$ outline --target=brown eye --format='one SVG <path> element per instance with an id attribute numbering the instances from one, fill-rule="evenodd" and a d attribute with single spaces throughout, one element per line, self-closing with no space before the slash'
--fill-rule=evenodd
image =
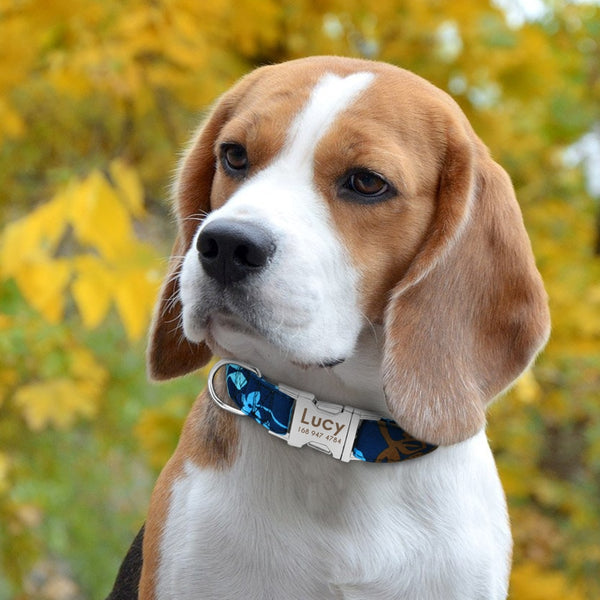
<path id="1" fill-rule="evenodd" d="M 370 171 L 360 171 L 350 175 L 348 182 L 351 190 L 365 197 L 377 197 L 386 193 L 389 189 L 389 185 L 382 177 L 375 173 Z"/>
<path id="2" fill-rule="evenodd" d="M 241 144 L 229 143 L 221 145 L 221 160 L 224 167 L 231 175 L 237 176 L 244 175 L 248 168 L 248 158 L 246 150 Z"/>
<path id="3" fill-rule="evenodd" d="M 339 198 L 346 201 L 358 204 L 372 204 L 385 201 L 397 196 L 397 191 L 394 186 L 387 181 L 383 176 L 366 168 L 355 168 L 345 173 L 337 182 L 337 190 Z"/>

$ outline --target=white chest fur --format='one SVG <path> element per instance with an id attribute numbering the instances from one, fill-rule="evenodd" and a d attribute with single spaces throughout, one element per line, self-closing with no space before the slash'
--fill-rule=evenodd
<path id="1" fill-rule="evenodd" d="M 404 599 L 419 600 L 489 600 L 505 598 L 509 566 L 505 558 L 510 552 L 510 538 L 504 497 L 484 432 L 456 446 L 441 448 L 427 456 L 399 464 L 343 464 L 307 448 L 297 450 L 270 436 L 254 422 L 241 419 L 241 454 L 231 470 L 222 472 L 201 470 L 188 461 L 184 475 L 173 483 L 171 502 L 161 544 L 161 556 L 157 582 L 157 599 L 264 600 Z"/>

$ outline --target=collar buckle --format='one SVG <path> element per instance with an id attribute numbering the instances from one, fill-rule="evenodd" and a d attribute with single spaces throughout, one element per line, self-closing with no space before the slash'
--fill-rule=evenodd
<path id="1" fill-rule="evenodd" d="M 349 462 L 353 443 L 359 420 L 355 418 L 352 410 L 347 410 L 344 406 L 317 401 L 316 399 L 301 396 L 296 399 L 294 411 L 288 434 L 287 443 L 292 446 L 299 447 L 307 445 L 314 449 L 330 455 L 334 458 Z M 350 447 L 346 451 L 347 441 Z"/>
<path id="2" fill-rule="evenodd" d="M 316 400 L 313 394 L 294 389 L 289 386 L 278 384 L 279 389 L 296 399 L 293 413 L 288 432 L 284 437 L 289 445 L 296 447 L 308 446 L 344 462 L 356 460 L 352 452 L 357 430 L 361 420 L 370 416 L 351 407 Z"/>

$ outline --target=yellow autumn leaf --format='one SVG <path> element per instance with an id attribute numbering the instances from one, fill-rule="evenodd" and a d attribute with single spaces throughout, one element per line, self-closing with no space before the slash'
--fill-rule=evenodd
<path id="1" fill-rule="evenodd" d="M 121 160 L 118 159 L 111 162 L 109 169 L 110 174 L 120 198 L 135 217 L 142 217 L 144 214 L 144 197 L 142 184 L 136 170 L 130 167 Z"/>
<path id="2" fill-rule="evenodd" d="M 0 141 L 3 136 L 10 138 L 18 138 L 23 136 L 25 132 L 25 124 L 20 114 L 3 99 L 0 96 Z"/>
<path id="3" fill-rule="evenodd" d="M 71 192 L 70 222 L 73 226 L 75 234 L 81 243 L 95 247 L 106 259 L 115 260 L 130 250 L 131 242 L 134 238 L 132 224 L 128 213 L 116 192 L 99 171 L 93 171 L 84 181 Z"/>
<path id="4" fill-rule="evenodd" d="M 511 593 L 510 597 L 514 600 L 586 600 L 580 591 L 570 585 L 565 575 L 561 572 L 543 569 L 535 563 L 528 561 L 514 567 L 511 578 Z"/>
<path id="5" fill-rule="evenodd" d="M 71 262 L 67 259 L 52 259 L 42 256 L 37 260 L 20 263 L 19 269 L 14 275 L 17 284 L 26 301 L 46 318 L 50 323 L 57 323 L 62 318 L 65 298 L 65 290 L 70 280 L 72 271 Z"/>
<path id="6" fill-rule="evenodd" d="M 509 463 L 506 461 L 498 465 L 498 468 L 503 487 L 507 495 L 513 499 L 522 498 L 527 498 L 531 493 L 531 487 L 530 480 L 535 477 L 536 473 L 534 468 L 530 465 L 524 467 L 516 461 Z"/>
<path id="7" fill-rule="evenodd" d="M 97 362 L 93 354 L 84 347 L 77 347 L 71 349 L 70 356 L 70 367 L 69 372 L 74 378 L 80 381 L 85 380 L 89 380 L 97 384 L 103 384 L 108 377 L 108 374 L 103 366 Z"/>
<path id="8" fill-rule="evenodd" d="M 14 396 L 14 404 L 21 412 L 29 428 L 34 431 L 40 431 L 50 426 L 65 429 L 71 426 L 80 417 L 90 418 L 96 414 L 98 406 L 98 395 L 86 393 L 78 382 L 65 377 L 48 380 L 43 382 L 27 384 L 18 389 Z"/>
<path id="9" fill-rule="evenodd" d="M 22 220 L 7 224 L 2 234 L 0 241 L 0 275 L 4 278 L 12 277 L 16 271 L 18 271 L 26 251 L 24 247 L 19 245 L 20 235 L 23 229 Z"/>
<path id="10" fill-rule="evenodd" d="M 8 478 L 10 467 L 10 460 L 8 455 L 4 452 L 0 452 L 0 494 L 4 493 L 9 487 L 9 482 Z"/>
<path id="11" fill-rule="evenodd" d="M 84 347 L 78 345 L 69 348 L 69 364 L 67 372 L 63 376 L 24 385 L 17 390 L 13 397 L 14 404 L 21 412 L 29 428 L 36 432 L 51 426 L 63 429 L 71 427 L 78 418 L 91 418 L 96 414 L 103 391 L 109 377 L 105 368 L 97 362 L 93 354 Z"/>
<path id="12" fill-rule="evenodd" d="M 121 276 L 119 283 L 114 290 L 114 298 L 119 315 L 129 338 L 133 340 L 139 339 L 145 332 L 151 316 L 158 287 L 156 282 L 151 273 L 132 268 L 126 276 Z"/>
<path id="13" fill-rule="evenodd" d="M 522 402 L 527 404 L 536 402 L 541 398 L 542 392 L 540 386 L 535 377 L 532 370 L 530 369 L 524 372 L 514 385 L 513 389 L 513 393 L 516 398 Z"/>
<path id="14" fill-rule="evenodd" d="M 97 362 L 93 354 L 87 349 L 79 346 L 71 355 L 70 374 L 77 383 L 81 396 L 95 401 L 100 398 L 105 385 L 109 378 L 109 374 L 101 364 Z"/>
<path id="15" fill-rule="evenodd" d="M 55 196 L 48 202 L 42 205 L 24 217 L 7 225 L 2 233 L 2 237 L 0 241 L 0 273 L 5 277 L 14 276 L 29 260 L 48 255 L 54 251 L 65 231 L 67 224 L 67 197 L 64 191 Z"/>
<path id="16" fill-rule="evenodd" d="M 78 256 L 74 261 L 74 268 L 76 272 L 76 277 L 71 287 L 71 291 L 84 325 L 87 328 L 95 328 L 102 322 L 109 310 L 112 298 L 111 289 L 113 285 L 110 270 L 106 263 L 91 255 Z"/>
<path id="17" fill-rule="evenodd" d="M 170 59 L 181 68 L 193 68 L 198 62 L 198 56 L 204 49 L 202 45 L 208 46 L 208 41 L 200 39 L 192 42 L 183 38 L 178 38 L 164 50 Z M 163 75 L 162 80 L 166 82 L 169 80 L 164 76 L 169 72 L 173 81 L 173 68 L 169 69 L 164 69 L 162 73 Z"/>
<path id="18" fill-rule="evenodd" d="M 66 52 L 59 50 L 49 53 L 48 60 L 49 68 L 45 76 L 49 84 L 57 90 L 75 98 L 83 97 L 91 91 L 91 83 L 89 78 L 84 76 L 81 67 L 75 65 L 72 57 L 68 56 Z"/>
<path id="19" fill-rule="evenodd" d="M 134 433 L 140 445 L 147 454 L 150 465 L 157 469 L 162 467 L 174 450 L 183 422 L 183 418 L 175 414 L 167 407 L 154 409 L 148 409 L 143 412 L 134 429 Z"/>

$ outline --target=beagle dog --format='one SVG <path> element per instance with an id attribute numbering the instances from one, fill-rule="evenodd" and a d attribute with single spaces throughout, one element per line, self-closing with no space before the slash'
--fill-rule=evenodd
<path id="1" fill-rule="evenodd" d="M 507 597 L 511 542 L 505 499 L 484 430 L 486 406 L 525 370 L 548 338 L 549 326 L 547 299 L 509 178 L 490 156 L 454 100 L 416 75 L 388 64 L 337 57 L 313 57 L 256 69 L 221 97 L 194 138 L 178 169 L 174 192 L 178 233 L 150 335 L 148 359 L 151 378 L 162 381 L 200 369 L 215 355 L 221 357 L 187 418 L 177 449 L 157 480 L 145 525 L 124 564 L 111 597 L 148 600 L 393 600 L 498 600 Z"/>

